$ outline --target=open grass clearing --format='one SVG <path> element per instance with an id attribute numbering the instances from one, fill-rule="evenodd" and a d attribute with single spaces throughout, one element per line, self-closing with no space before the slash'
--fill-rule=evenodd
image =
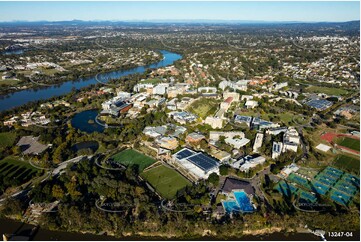
<path id="1" fill-rule="evenodd" d="M 359 158 L 355 156 L 342 155 L 338 155 L 335 157 L 334 164 L 335 166 L 341 169 L 351 173 L 359 174 L 360 172 L 360 160 Z"/>
<path id="2" fill-rule="evenodd" d="M 142 173 L 141 176 L 150 183 L 163 198 L 170 199 L 174 198 L 177 192 L 181 189 L 191 184 L 189 181 L 176 171 L 166 166 L 162 165 Z"/>
<path id="3" fill-rule="evenodd" d="M 112 156 L 113 160 L 120 163 L 126 166 L 134 165 L 138 165 L 139 166 L 139 170 L 140 172 L 144 170 L 147 167 L 156 162 L 156 160 L 137 151 L 131 149 L 127 149 L 120 152 Z"/>
<path id="4" fill-rule="evenodd" d="M 11 147 L 14 143 L 16 139 L 16 137 L 17 137 L 15 133 L 9 132 L 2 132 L 4 133 L 0 133 L 0 149 L 2 148 Z"/>
<path id="5" fill-rule="evenodd" d="M 207 98 L 203 97 L 193 102 L 187 109 L 187 111 L 191 112 L 204 119 L 208 116 L 214 115 L 217 110 L 219 107 L 219 103 L 221 103 L 217 100 L 212 98 Z"/>
<path id="6" fill-rule="evenodd" d="M 310 86 L 305 89 L 309 92 L 320 93 L 324 93 L 328 95 L 334 95 L 338 96 L 340 95 L 344 95 L 348 93 L 348 91 L 340 88 L 325 87 L 317 86 Z"/>

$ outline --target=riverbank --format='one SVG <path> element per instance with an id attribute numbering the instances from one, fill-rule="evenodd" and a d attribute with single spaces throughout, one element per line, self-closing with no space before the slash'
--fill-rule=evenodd
<path id="1" fill-rule="evenodd" d="M 244 241 L 267 240 L 277 240 L 314 241 L 320 240 L 320 238 L 309 233 L 295 233 L 291 232 L 287 233 L 282 232 L 277 228 L 264 229 L 252 231 L 250 230 L 244 231 L 244 236 L 235 238 L 234 237 L 224 238 L 212 237 L 207 233 L 203 236 L 180 238 L 169 237 L 169 235 L 157 233 L 157 234 L 152 233 L 151 235 L 147 233 L 128 234 L 121 237 L 115 237 L 110 235 L 102 234 L 88 233 L 61 231 L 57 230 L 57 231 L 50 230 L 43 228 L 37 228 L 33 225 L 22 223 L 22 222 L 9 219 L 0 219 L 0 233 L 3 234 L 27 237 L 32 240 L 70 240 L 77 241 L 88 240 L 92 241 L 103 240 L 107 241 L 126 240 L 200 240 L 239 240 Z"/>
<path id="2" fill-rule="evenodd" d="M 57 85 L 46 87 L 41 87 L 19 91 L 11 94 L 7 96 L 0 96 L 0 112 L 21 106 L 28 103 L 37 101 L 46 100 L 54 97 L 58 97 L 67 94 L 75 89 L 79 89 L 100 83 L 96 79 L 96 75 L 84 78 L 80 78 L 76 80 L 70 80 Z M 103 80 L 116 79 L 126 76 L 134 74 L 140 74 L 144 73 L 148 69 L 155 69 L 172 65 L 175 61 L 179 60 L 183 57 L 176 53 L 171 52 L 163 50 L 159 50 L 164 57 L 165 58 L 153 64 L 141 66 L 125 70 L 121 69 L 116 71 L 112 71 L 99 74 L 98 77 Z"/>

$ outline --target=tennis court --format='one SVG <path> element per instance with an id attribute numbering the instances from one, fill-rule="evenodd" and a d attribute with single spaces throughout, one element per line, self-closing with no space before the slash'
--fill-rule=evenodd
<path id="1" fill-rule="evenodd" d="M 307 201 L 313 203 L 315 203 L 317 200 L 316 196 L 315 196 L 312 194 L 301 189 L 298 191 L 300 200 L 303 201 L 301 200 Z"/>
<path id="2" fill-rule="evenodd" d="M 331 186 L 328 186 L 317 181 L 313 181 L 312 183 L 313 187 L 312 187 L 314 192 L 318 193 L 319 194 L 324 195 L 330 190 Z"/>
<path id="3" fill-rule="evenodd" d="M 284 195 L 289 197 L 293 194 L 296 193 L 297 189 L 296 187 L 291 184 L 288 183 L 282 180 L 275 186 L 275 189 L 282 193 Z"/>
<path id="4" fill-rule="evenodd" d="M 286 178 L 291 182 L 293 182 L 311 190 L 311 186 L 308 180 L 293 173 L 292 173 Z"/>
<path id="5" fill-rule="evenodd" d="M 351 196 L 346 195 L 346 194 L 339 191 L 335 189 L 332 189 L 330 193 L 330 198 L 337 203 L 341 204 L 342 205 L 347 206 L 347 205 L 351 199 Z"/>

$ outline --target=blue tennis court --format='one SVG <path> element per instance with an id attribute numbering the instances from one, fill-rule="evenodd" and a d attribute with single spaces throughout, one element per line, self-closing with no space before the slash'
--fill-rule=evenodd
<path id="1" fill-rule="evenodd" d="M 312 194 L 308 192 L 304 191 L 300 189 L 299 192 L 299 198 L 302 200 L 308 201 L 312 203 L 315 203 L 317 200 L 316 196 L 315 196 Z"/>
<path id="2" fill-rule="evenodd" d="M 275 187 L 276 191 L 277 190 L 285 196 L 287 196 L 289 197 L 297 191 L 297 188 L 291 184 L 284 182 L 286 181 L 281 180 Z"/>
<path id="3" fill-rule="evenodd" d="M 324 171 L 329 171 L 336 175 L 341 176 L 344 172 L 340 170 L 333 167 L 327 166 L 329 167 L 326 167 Z"/>
<path id="4" fill-rule="evenodd" d="M 292 174 L 289 175 L 287 179 L 288 180 L 292 182 L 294 182 L 306 188 L 311 189 L 311 187 L 308 180 L 292 173 Z"/>
<path id="5" fill-rule="evenodd" d="M 330 188 L 331 187 L 317 181 L 313 181 L 312 184 L 313 185 L 312 190 L 317 193 L 323 195 L 325 195 L 329 190 Z"/>
<path id="6" fill-rule="evenodd" d="M 336 180 L 340 178 L 342 174 L 338 174 L 331 171 L 332 170 L 326 170 L 328 171 L 324 171 L 323 174 L 331 178 L 335 178 L 333 179 Z"/>
<path id="7" fill-rule="evenodd" d="M 346 206 L 349 202 L 351 198 L 351 196 L 346 195 L 346 194 L 339 191 L 335 189 L 332 189 L 330 193 L 330 198 L 334 201 L 342 205 L 344 205 Z"/>
<path id="8" fill-rule="evenodd" d="M 325 175 L 321 175 L 317 176 L 315 180 L 316 180 L 326 185 L 331 186 L 334 184 L 335 184 L 336 180 L 332 178 L 324 176 Z"/>
<path id="9" fill-rule="evenodd" d="M 356 187 L 352 184 L 351 183 L 341 179 L 341 180 L 338 181 L 334 187 L 335 188 L 338 190 L 343 192 L 347 194 L 348 195 L 352 196 L 356 193 L 357 189 L 357 187 Z"/>
<path id="10" fill-rule="evenodd" d="M 342 177 L 341 179 L 350 183 L 358 188 L 359 186 L 360 188 L 360 180 L 359 178 L 347 173 L 345 173 Z"/>

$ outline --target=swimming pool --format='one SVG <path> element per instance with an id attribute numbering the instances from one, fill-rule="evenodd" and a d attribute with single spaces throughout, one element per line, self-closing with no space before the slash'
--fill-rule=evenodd
<path id="1" fill-rule="evenodd" d="M 236 201 L 234 200 L 228 200 L 226 201 L 222 201 L 222 204 L 226 213 L 231 214 L 229 213 L 240 212 L 240 209 Z"/>
<path id="2" fill-rule="evenodd" d="M 237 202 L 241 210 L 241 211 L 246 212 L 251 212 L 253 211 L 253 207 L 247 195 L 244 191 L 235 191 L 233 192 Z"/>

